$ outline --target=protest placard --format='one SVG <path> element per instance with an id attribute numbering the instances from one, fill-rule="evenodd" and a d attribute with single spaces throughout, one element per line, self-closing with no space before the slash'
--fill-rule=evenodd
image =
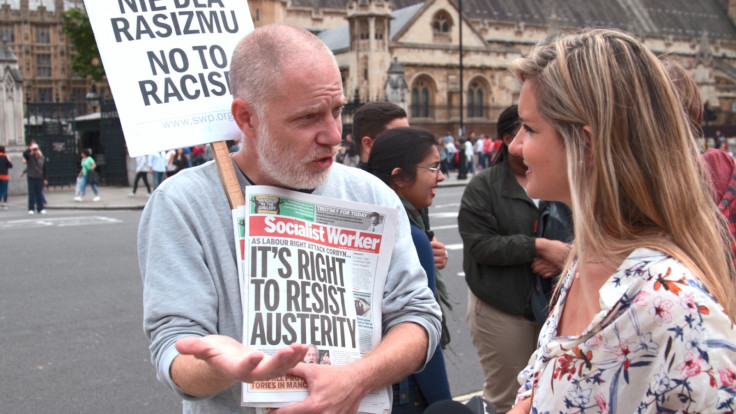
<path id="1" fill-rule="evenodd" d="M 230 59 L 237 42 L 253 29 L 253 23 L 246 0 L 118 0 L 111 2 L 95 0 L 86 0 L 85 4 L 123 129 L 130 156 L 144 155 L 163 150 L 241 138 L 241 133 L 232 117 L 230 108 L 232 100 L 229 76 Z"/>

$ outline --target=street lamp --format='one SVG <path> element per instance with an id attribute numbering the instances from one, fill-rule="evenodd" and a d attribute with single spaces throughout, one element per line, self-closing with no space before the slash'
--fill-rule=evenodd
<path id="1" fill-rule="evenodd" d="M 91 90 L 91 91 L 86 94 L 85 98 L 87 102 L 93 109 L 94 111 L 100 104 L 100 95 L 96 92 L 96 87 L 93 83 Z"/>
<path id="2" fill-rule="evenodd" d="M 460 114 L 459 139 L 464 136 L 464 109 L 463 107 L 464 103 L 463 66 L 463 42 L 462 31 L 463 11 L 462 9 L 463 5 L 462 0 L 458 0 L 459 18 L 458 26 L 459 32 L 459 71 L 460 93 Z"/>

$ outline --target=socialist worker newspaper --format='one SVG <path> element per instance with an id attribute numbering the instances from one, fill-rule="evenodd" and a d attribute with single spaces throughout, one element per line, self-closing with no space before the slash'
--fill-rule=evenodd
<path id="1" fill-rule="evenodd" d="M 244 318 L 243 343 L 269 355 L 292 342 L 316 346 L 316 363 L 342 365 L 359 359 L 380 343 L 382 332 L 382 296 L 398 223 L 398 213 L 396 209 L 318 196 L 267 186 L 246 186 L 245 191 L 245 205 L 233 211 L 235 234 L 239 251 L 239 268 Z M 241 405 L 255 407 L 280 407 L 307 399 L 307 382 L 300 377 L 286 376 L 274 379 L 243 384 Z M 364 398 L 359 409 L 360 413 L 388 413 L 391 405 L 387 390 L 382 388 Z"/>

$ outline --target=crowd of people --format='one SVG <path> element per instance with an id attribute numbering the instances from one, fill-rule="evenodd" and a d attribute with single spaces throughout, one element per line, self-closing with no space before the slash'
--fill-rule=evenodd
<path id="1" fill-rule="evenodd" d="M 501 141 L 496 135 L 492 138 L 487 134 L 476 135 L 472 130 L 467 138 L 455 139 L 449 131 L 444 136 L 436 138 L 436 143 L 440 157 L 440 167 L 445 177 L 449 178 L 451 172 L 456 173 L 456 178 L 465 179 L 482 170 L 489 167 L 501 147 Z M 360 160 L 354 134 L 347 133 L 335 157 L 335 161 L 350 166 L 359 166 Z M 364 105 L 371 105 L 378 102 L 373 102 Z"/>
<path id="2" fill-rule="evenodd" d="M 191 147 L 186 147 L 178 148 L 167 151 L 162 151 L 147 155 L 136 157 L 136 174 L 134 178 L 132 191 L 127 196 L 135 198 L 139 182 L 142 181 L 145 186 L 147 191 L 146 196 L 150 197 L 152 190 L 155 190 L 165 179 L 173 176 L 185 169 L 198 166 L 214 159 L 211 147 L 208 145 L 198 145 Z M 235 140 L 229 148 L 231 152 L 236 152 L 239 148 L 239 141 Z M 152 186 L 149 185 L 148 174 L 152 175 Z"/>
<path id="3" fill-rule="evenodd" d="M 502 412 L 731 412 L 736 410 L 736 346 L 733 238 L 727 226 L 735 193 L 733 170 L 702 155 L 697 143 L 698 119 L 687 111 L 688 94 L 665 64 L 635 38 L 618 31 L 592 30 L 557 37 L 512 64 L 512 72 L 522 84 L 518 103 L 500 114 L 494 139 L 473 134 L 458 144 L 450 134 L 438 139 L 429 131 L 409 126 L 405 110 L 388 103 L 368 103 L 355 114 L 353 130 L 342 149 L 341 109 L 344 101 L 340 71 L 332 53 L 313 34 L 286 24 L 265 25 L 248 34 L 237 46 L 230 65 L 234 117 L 245 138 L 231 155 L 239 185 L 270 185 L 340 199 L 391 207 L 401 212 L 385 283 L 373 292 L 382 298 L 382 341 L 364 357 L 345 365 L 331 364 L 329 354 L 312 345 L 293 343 L 268 356 L 242 343 L 243 317 L 231 210 L 214 162 L 164 180 L 166 154 L 149 157 L 155 189 L 142 215 L 138 238 L 144 302 L 144 327 L 158 377 L 183 399 L 183 412 L 241 412 L 239 383 L 270 379 L 287 374 L 305 378 L 310 394 L 304 401 L 276 409 L 275 413 L 355 413 L 363 396 L 383 387 L 393 394 L 392 413 L 419 413 L 452 397 L 445 369 L 442 345 L 451 341 L 442 309 L 450 306 L 440 270 L 447 265 L 447 250 L 432 232 L 428 212 L 439 185 L 453 169 L 461 178 L 474 174 L 462 197 L 457 223 L 463 242 L 463 267 L 468 285 L 467 322 L 484 373 L 483 398 Z M 172 159 L 187 159 L 183 151 L 176 151 Z"/>

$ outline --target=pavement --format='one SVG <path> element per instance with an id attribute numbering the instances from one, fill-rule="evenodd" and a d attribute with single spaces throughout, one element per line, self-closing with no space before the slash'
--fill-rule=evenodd
<path id="1" fill-rule="evenodd" d="M 87 187 L 87 193 L 82 202 L 74 201 L 74 186 L 56 186 L 44 189 L 44 194 L 47 200 L 46 210 L 66 209 L 87 210 L 138 210 L 143 209 L 148 199 L 145 188 L 140 186 L 135 196 L 131 197 L 132 187 L 106 186 L 99 186 L 100 201 L 93 201 L 94 195 L 91 188 Z M 26 194 L 8 196 L 8 208 L 27 208 L 28 199 Z M 458 180 L 455 173 L 451 173 L 444 181 L 439 183 L 439 187 L 465 186 L 471 178 Z"/>
<path id="2" fill-rule="evenodd" d="M 144 185 L 141 192 L 140 185 L 137 193 L 133 198 L 127 195 L 132 191 L 132 187 L 103 186 L 99 187 L 100 201 L 93 201 L 94 194 L 90 188 L 87 189 L 87 193 L 82 202 L 75 201 L 74 186 L 55 186 L 44 189 L 44 194 L 47 201 L 45 208 L 48 210 L 67 209 L 90 210 L 136 210 L 143 209 L 148 199 Z M 26 194 L 12 195 L 8 197 L 8 208 L 27 208 L 28 198 Z"/>

